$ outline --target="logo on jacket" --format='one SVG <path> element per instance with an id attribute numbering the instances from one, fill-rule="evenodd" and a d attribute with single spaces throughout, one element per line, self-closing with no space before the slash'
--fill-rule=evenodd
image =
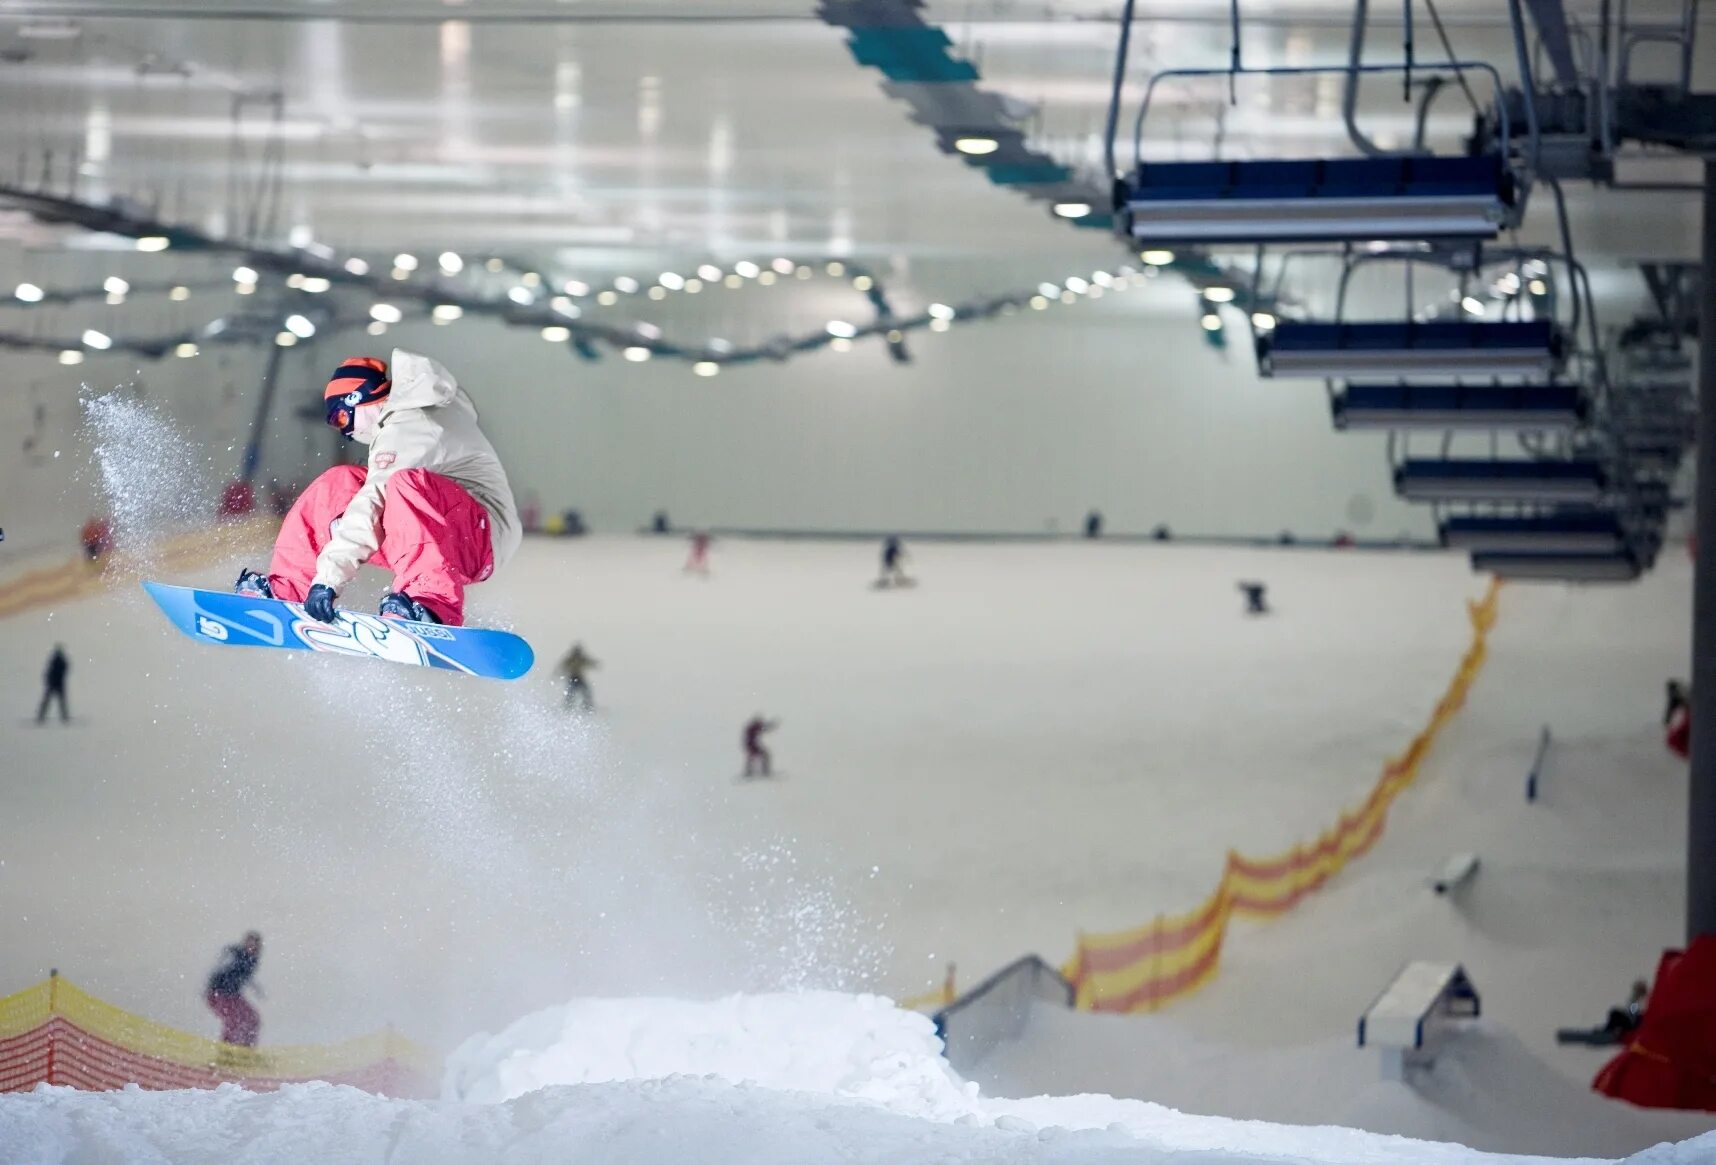
<path id="1" fill-rule="evenodd" d="M 376 455 L 374 459 L 374 464 L 377 469 L 386 469 L 392 466 L 395 462 L 397 458 L 395 453 L 391 452 L 383 452 Z"/>

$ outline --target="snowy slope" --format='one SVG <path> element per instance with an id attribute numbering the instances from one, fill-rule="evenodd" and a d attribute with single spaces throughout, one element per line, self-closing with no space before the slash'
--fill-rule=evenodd
<path id="1" fill-rule="evenodd" d="M 1001 1050 L 976 1073 L 986 1087 L 1009 1092 L 1091 1090 L 1142 1097 L 1205 1112 L 1294 1121 L 1334 1120 L 1376 1130 L 1455 1137 L 1476 1145 L 1514 1150 L 1623 1152 L 1716 1126 L 1716 1115 L 1645 1113 L 1600 1099 L 1583 1087 L 1608 1052 L 1555 1045 L 1554 1028 L 1598 1022 L 1634 978 L 1650 976 L 1659 950 L 1680 940 L 1685 806 L 1685 767 L 1663 749 L 1659 725 L 1663 679 L 1684 674 L 1691 577 L 1684 563 L 1668 560 L 1653 576 L 1629 588 L 1507 588 L 1489 658 L 1467 705 L 1429 758 L 1418 784 L 1397 803 L 1382 842 L 1327 887 L 1280 921 L 1236 925 L 1221 974 L 1206 990 L 1160 1016 L 1133 1021 L 1040 1013 L 1021 1043 Z M 1353 1022 L 1400 966 L 1415 957 L 1461 961 L 1477 983 L 1491 1024 L 1464 1040 L 1437 1073 L 1409 1091 L 1377 1081 L 1374 1057 L 1353 1048 Z M 1432 894 L 1425 880 L 1449 853 L 1475 850 L 1483 863 L 1474 883 L 1450 900 Z M 1556 736 L 1536 805 L 1524 802 L 1523 784 L 1543 722 Z"/>
<path id="2" fill-rule="evenodd" d="M 873 593 L 873 546 L 717 542 L 712 580 L 684 576 L 679 540 L 532 541 L 500 578 L 473 591 L 476 616 L 512 622 L 539 646 L 538 674 L 510 686 L 343 661 L 206 649 L 180 637 L 130 591 L 0 621 L 0 702 L 14 778 L 0 783 L 0 911 L 14 921 L 0 950 L 0 984 L 27 985 L 55 965 L 87 989 L 168 1022 L 209 1031 L 197 983 L 220 945 L 255 925 L 268 937 L 266 1041 L 334 1039 L 388 1021 L 443 1045 L 576 995 L 856 987 L 904 995 L 938 984 L 951 958 L 969 983 L 1030 948 L 1062 958 L 1077 928 L 1125 925 L 1207 894 L 1229 844 L 1266 853 L 1313 831 L 1364 790 L 1437 698 L 1465 641 L 1464 600 L 1480 588 L 1457 557 L 1112 545 L 916 546 L 916 591 Z M 602 714 L 587 724 L 563 715 L 551 665 L 574 638 L 602 661 L 592 678 Z M 72 728 L 30 728 L 40 661 L 61 640 L 72 658 Z M 739 785 L 739 727 L 757 710 L 779 716 L 777 782 Z M 1247 621 L 1233 583 L 1242 576 L 1269 579 L 1280 615 Z M 199 578 L 229 584 L 238 559 Z M 369 574 L 353 599 L 373 598 L 381 580 Z"/>

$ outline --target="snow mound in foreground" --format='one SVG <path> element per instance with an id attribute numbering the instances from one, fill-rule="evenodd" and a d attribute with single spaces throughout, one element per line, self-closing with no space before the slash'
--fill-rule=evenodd
<path id="1" fill-rule="evenodd" d="M 45 1086 L 25 1095 L 0 1096 L 0 1160 L 7 1165 L 79 1165 L 94 1161 L 156 1165 L 385 1165 L 563 1165 L 570 1160 L 653 1165 L 801 1165 L 806 1162 L 1066 1165 L 1552 1165 L 1549 1158 L 1497 1156 L 1457 1146 L 1337 1128 L 1300 1127 L 1187 1115 L 1159 1105 L 1096 1095 L 983 1100 L 945 1064 L 929 1021 L 877 997 L 812 992 L 692 1001 L 665 999 L 583 1000 L 527 1016 L 497 1035 L 471 1039 L 451 1058 L 443 1101 L 395 1101 L 335 1085 L 298 1085 L 260 1096 L 228 1085 L 214 1091 L 85 1093 Z M 1699 1165 L 1716 1160 L 1716 1134 L 1640 1154 L 1636 1165 Z"/>
<path id="2" fill-rule="evenodd" d="M 899 1114 L 945 1121 L 979 1113 L 976 1085 L 961 1081 L 942 1057 L 941 1044 L 929 1019 L 878 996 L 811 991 L 732 996 L 706 1001 L 659 998 L 582 999 L 523 1017 L 495 1036 L 475 1036 L 449 1057 L 444 1094 L 450 1098 L 485 1103 L 503 1102 L 547 1086 L 659 1079 L 677 1076 L 714 1077 L 729 1083 L 871 1101 Z"/>

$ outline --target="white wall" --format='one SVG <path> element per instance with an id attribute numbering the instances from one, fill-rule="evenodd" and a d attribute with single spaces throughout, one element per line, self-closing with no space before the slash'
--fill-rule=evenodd
<path id="1" fill-rule="evenodd" d="M 325 374 L 346 354 L 413 345 L 445 360 L 472 390 L 522 500 L 534 491 L 546 514 L 576 506 L 597 529 L 633 529 L 664 508 L 677 524 L 788 529 L 1032 532 L 1076 529 L 1091 506 L 1104 510 L 1111 532 L 1146 531 L 1164 522 L 1180 533 L 1328 535 L 1339 528 L 1372 537 L 1430 533 L 1428 514 L 1393 499 L 1380 438 L 1333 432 L 1321 382 L 1260 382 L 1236 316 L 1228 352 L 1211 350 L 1197 326 L 1190 289 L 1164 278 L 1151 292 L 912 335 L 913 364 L 894 365 L 875 341 L 782 364 L 737 367 L 703 380 L 678 361 L 629 364 L 615 354 L 592 364 L 526 330 L 471 319 L 446 327 L 408 323 L 381 339 L 350 332 L 293 349 L 286 357 L 260 480 L 301 481 L 331 457 L 328 433 L 293 414 L 318 403 Z M 147 362 L 108 356 L 65 368 L 50 355 L 0 353 L 7 389 L 0 393 L 0 524 L 8 532 L 0 564 L 47 545 L 70 547 L 78 525 L 102 506 L 88 441 L 79 434 L 79 395 L 132 383 L 202 447 L 204 462 L 186 489 L 229 478 L 239 464 L 267 351 L 260 347 L 207 347 L 197 359 Z M 104 322 L 100 303 L 41 317 L 57 336 Z M 112 331 L 165 332 L 176 322 L 134 302 Z M 186 306 L 183 323 L 204 322 L 232 296 Z M 711 320 L 663 321 L 670 335 L 704 335 Z M 824 305 L 813 304 L 792 329 L 811 327 Z M 99 263 L 83 274 L 55 273 L 53 286 L 96 274 Z M 914 288 L 896 297 L 911 310 Z"/>
<path id="2" fill-rule="evenodd" d="M 875 341 L 774 365 L 737 367 L 703 380 L 681 362 L 626 363 L 616 355 L 592 364 L 530 334 L 482 322 L 398 327 L 387 339 L 429 351 L 449 363 L 472 391 L 520 496 L 536 490 L 547 514 L 574 505 L 598 528 L 630 529 L 664 507 L 679 526 L 1035 532 L 1078 527 L 1090 506 L 1102 508 L 1111 531 L 1147 531 L 1163 521 L 1184 533 L 1325 535 L 1345 527 L 1362 536 L 1429 535 L 1428 514 L 1393 499 L 1381 438 L 1333 432 L 1321 382 L 1259 382 L 1243 333 L 1223 355 L 1207 346 L 1190 312 L 1168 319 L 1106 311 L 1092 304 L 912 335 L 913 365 L 895 366 Z"/>

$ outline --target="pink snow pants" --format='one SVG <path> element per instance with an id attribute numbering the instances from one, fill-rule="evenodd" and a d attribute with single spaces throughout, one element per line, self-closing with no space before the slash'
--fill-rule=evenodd
<path id="1" fill-rule="evenodd" d="M 206 1003 L 222 1022 L 221 1043 L 254 1048 L 258 1042 L 260 1023 L 260 1016 L 251 1004 L 240 995 L 230 995 L 209 991 L 205 997 Z"/>
<path id="2" fill-rule="evenodd" d="M 393 472 L 384 486 L 379 547 L 367 563 L 395 572 L 391 590 L 404 592 L 427 608 L 445 625 L 463 625 L 464 587 L 488 579 L 494 567 L 489 513 L 461 486 L 446 476 L 415 468 Z M 292 505 L 278 534 L 268 577 L 275 598 L 301 603 L 314 578 L 317 557 L 330 538 L 332 527 L 367 479 L 366 467 L 338 466 L 320 475 Z"/>

